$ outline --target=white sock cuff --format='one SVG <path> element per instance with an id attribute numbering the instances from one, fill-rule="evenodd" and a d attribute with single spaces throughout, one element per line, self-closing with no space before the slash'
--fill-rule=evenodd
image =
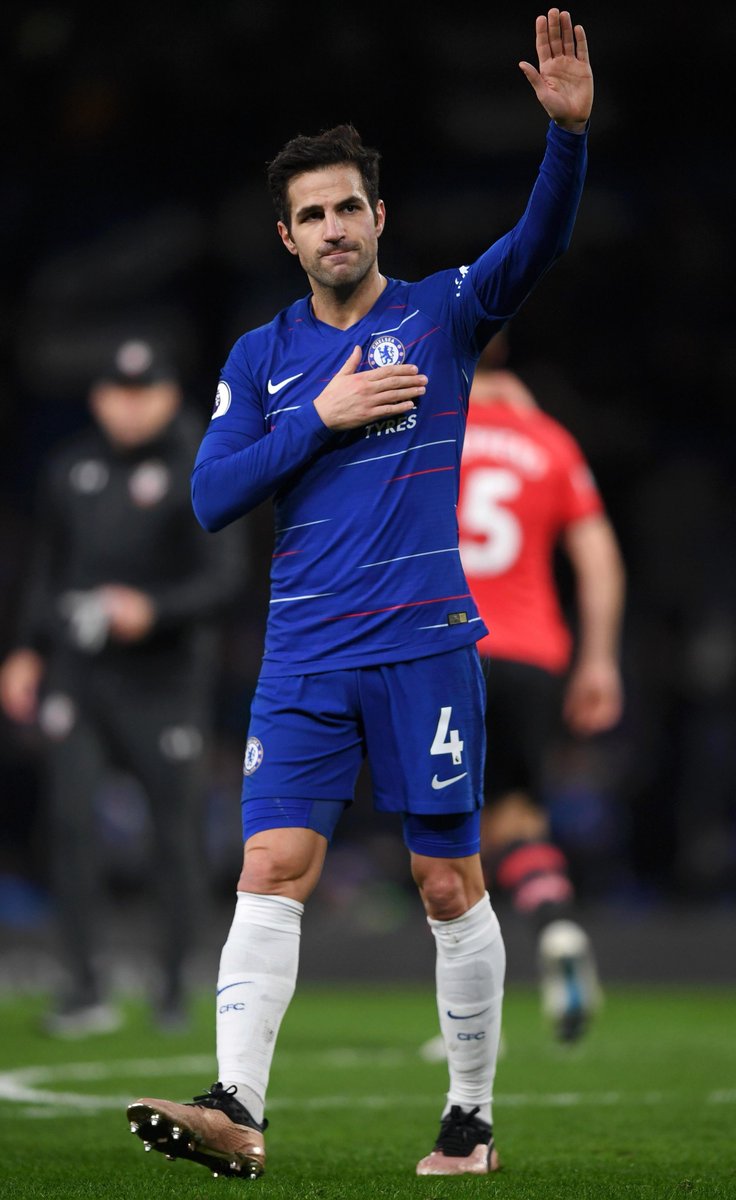
<path id="1" fill-rule="evenodd" d="M 485 892 L 483 897 L 460 917 L 446 921 L 427 918 L 438 946 L 448 955 L 463 955 L 488 945 L 501 935 L 499 921 L 492 907 L 489 894 Z"/>
<path id="2" fill-rule="evenodd" d="M 300 934 L 304 904 L 291 898 L 277 895 L 251 893 L 238 891 L 234 918 L 235 922 L 246 921 L 250 924 L 278 931 Z"/>

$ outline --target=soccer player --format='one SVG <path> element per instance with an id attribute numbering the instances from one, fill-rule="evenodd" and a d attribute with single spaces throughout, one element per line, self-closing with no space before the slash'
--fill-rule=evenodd
<path id="1" fill-rule="evenodd" d="M 143 1097 L 127 1109 L 133 1132 L 157 1150 L 208 1165 L 216 1172 L 256 1177 L 264 1170 L 265 1095 L 278 1028 L 294 990 L 303 905 L 317 883 L 332 832 L 351 794 L 363 755 L 370 760 L 376 808 L 401 814 L 411 865 L 437 946 L 437 1000 L 451 1078 L 435 1147 L 417 1165 L 418 1174 L 487 1174 L 499 1165 L 492 1134 L 491 1095 L 500 1025 L 505 952 L 483 879 L 479 850 L 484 748 L 484 689 L 475 642 L 485 631 L 460 566 L 455 507 L 470 380 L 479 353 L 568 244 L 582 188 L 593 87 L 585 35 L 566 12 L 552 9 L 535 23 L 539 68 L 520 64 L 551 120 L 544 159 L 526 211 L 516 226 L 469 266 L 443 271 L 413 285 L 383 276 L 378 269 L 377 244 L 387 218 L 378 187 L 378 157 L 349 125 L 290 141 L 269 166 L 281 241 L 306 271 L 312 293 L 238 341 L 224 366 L 211 419 L 193 473 L 193 504 L 202 524 L 216 530 L 274 495 L 276 536 L 266 647 L 245 750 L 243 800 L 245 851 L 234 922 L 222 953 L 217 990 L 218 1082 L 188 1105 Z"/>
<path id="2" fill-rule="evenodd" d="M 156 856 L 152 874 L 156 892 L 151 914 L 161 940 L 162 987 L 156 1002 L 158 1024 L 169 1030 L 185 1021 L 184 966 L 201 897 L 197 887 L 203 756 L 214 665 L 212 619 L 242 594 L 243 557 L 238 531 L 208 539 L 190 513 L 189 474 L 202 430 L 185 410 L 175 369 L 148 340 L 131 339 L 121 344 L 93 382 L 88 396 L 94 423 L 53 452 L 43 470 L 31 568 L 21 605 L 17 643 L 0 668 L 0 706 L 19 725 L 38 724 L 44 741 L 46 820 L 53 897 L 69 987 L 45 1019 L 47 1033 L 73 1039 L 114 1029 L 121 1019 L 96 971 L 95 956 L 106 943 L 99 902 L 99 859 L 94 799 L 106 769 L 128 769 L 142 784 L 149 804 Z"/>
<path id="3" fill-rule="evenodd" d="M 574 918 L 574 893 L 563 852 L 550 842 L 549 820 L 541 804 L 543 756 L 561 709 L 571 732 L 585 737 L 609 729 L 619 720 L 623 703 L 618 651 L 624 592 L 624 570 L 616 539 L 592 475 L 576 442 L 560 424 L 541 411 L 527 387 L 513 372 L 487 366 L 499 356 L 495 338 L 480 358 L 473 383 L 462 465 L 458 512 L 461 558 L 471 591 L 489 630 L 478 644 L 488 688 L 487 711 L 486 805 L 482 817 L 482 855 L 496 884 L 510 893 L 516 908 L 532 920 L 537 931 L 543 1005 L 561 1040 L 575 1040 L 584 1030 L 600 994 L 590 939 Z M 569 558 L 575 578 L 578 624 L 574 666 L 565 680 L 571 657 L 572 638 L 563 618 L 554 578 L 554 551 L 558 541 Z"/>

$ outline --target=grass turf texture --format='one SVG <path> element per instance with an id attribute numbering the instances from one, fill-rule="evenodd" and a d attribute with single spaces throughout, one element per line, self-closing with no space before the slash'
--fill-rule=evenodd
<path id="1" fill-rule="evenodd" d="M 142 1004 L 128 1003 L 126 1027 L 118 1033 L 63 1044 L 36 1033 L 44 1004 L 37 996 L 0 1003 L 4 1071 L 0 1083 L 0 1191 L 16 1200 L 56 1197 L 201 1200 L 253 1190 L 265 1200 L 367 1200 L 475 1198 L 493 1193 L 505 1199 L 615 1198 L 736 1197 L 736 1048 L 733 993 L 713 990 L 609 990 L 605 1010 L 586 1041 L 575 1048 L 556 1046 L 541 1020 L 535 992 L 509 989 L 505 1012 L 506 1052 L 497 1074 L 495 1128 L 504 1169 L 490 1178 L 415 1178 L 413 1165 L 433 1144 L 446 1082 L 445 1066 L 422 1062 L 417 1048 L 436 1031 L 433 995 L 417 991 L 337 988 L 299 991 L 284 1023 L 269 1090 L 268 1174 L 254 1182 L 212 1177 L 206 1169 L 150 1153 L 127 1131 L 124 1102 L 144 1093 L 185 1100 L 208 1087 L 215 1074 L 210 1000 L 198 997 L 190 1034 L 157 1034 Z"/>

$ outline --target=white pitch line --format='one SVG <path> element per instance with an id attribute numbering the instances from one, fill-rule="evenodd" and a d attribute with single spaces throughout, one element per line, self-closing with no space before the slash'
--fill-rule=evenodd
<path id="1" fill-rule="evenodd" d="M 93 1112 L 119 1107 L 129 1102 L 130 1097 L 110 1096 L 47 1090 L 39 1086 L 57 1081 L 85 1082 L 138 1075 L 203 1073 L 212 1070 L 213 1063 L 210 1056 L 197 1055 L 168 1059 L 136 1059 L 111 1062 L 72 1063 L 54 1066 L 36 1066 L 0 1073 L 0 1099 L 22 1104 L 45 1105 L 54 1110 L 70 1110 Z"/>
<path id="2" fill-rule="evenodd" d="M 3 1119 L 47 1119 L 75 1114 L 92 1116 L 111 1109 L 122 1110 L 132 1097 L 128 1095 L 96 1095 L 66 1091 L 54 1091 L 42 1086 L 57 1081 L 79 1082 L 156 1075 L 210 1074 L 214 1064 L 211 1056 L 191 1055 L 168 1058 L 146 1058 L 27 1067 L 0 1073 L 0 1100 L 12 1105 L 3 1111 Z M 494 1102 L 500 1108 L 648 1107 L 659 1106 L 682 1097 L 684 1093 L 655 1091 L 637 1092 L 609 1092 L 499 1093 Z M 434 1107 L 438 1101 L 434 1094 L 399 1095 L 388 1092 L 379 1095 L 355 1096 L 344 1094 L 320 1096 L 310 1098 L 275 1096 L 269 1103 L 269 1110 L 305 1109 L 321 1111 L 345 1107 L 373 1110 L 400 1108 L 408 1105 Z M 394 1069 L 416 1059 L 414 1054 L 390 1049 L 369 1051 L 346 1047 L 335 1047 L 328 1051 L 314 1055 L 322 1064 L 337 1068 L 351 1069 L 368 1059 L 375 1064 Z M 713 1105 L 736 1104 L 736 1088 L 713 1089 L 700 1098 L 689 1096 L 689 1102 Z M 279 1058 L 285 1066 L 288 1059 L 303 1061 L 305 1056 L 286 1053 Z"/>

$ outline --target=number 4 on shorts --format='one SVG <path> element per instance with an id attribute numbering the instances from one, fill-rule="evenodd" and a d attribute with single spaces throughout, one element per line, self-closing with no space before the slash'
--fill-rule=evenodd
<path id="1" fill-rule="evenodd" d="M 451 719 L 452 707 L 441 707 L 439 720 L 430 751 L 431 755 L 451 754 L 453 764 L 461 764 L 464 742 L 460 739 L 458 730 L 454 729 L 450 731 L 448 740 L 447 735 Z"/>

